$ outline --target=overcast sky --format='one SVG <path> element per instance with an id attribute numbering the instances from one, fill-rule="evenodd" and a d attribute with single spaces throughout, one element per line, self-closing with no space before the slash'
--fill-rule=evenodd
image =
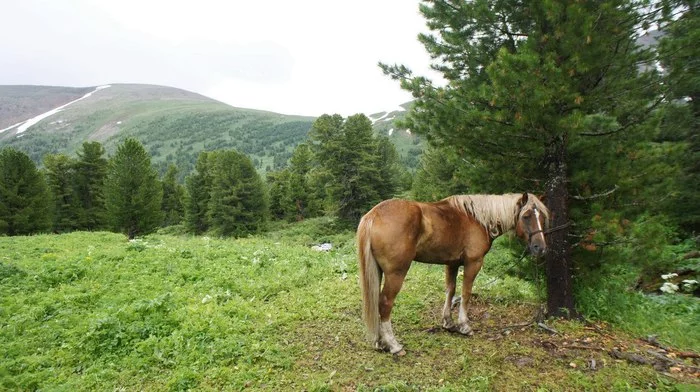
<path id="1" fill-rule="evenodd" d="M 429 57 L 416 38 L 418 33 L 426 30 L 424 20 L 418 13 L 418 0 L 269 0 L 265 1 L 213 0 L 182 1 L 174 0 L 0 0 L 0 84 L 22 84 L 80 86 L 92 86 L 113 83 L 145 83 L 166 85 L 190 90 L 225 102 L 234 106 L 305 115 L 370 113 L 390 109 L 411 99 L 410 94 L 401 90 L 396 82 L 383 75 L 376 62 L 402 63 L 420 74 L 428 74 Z"/>

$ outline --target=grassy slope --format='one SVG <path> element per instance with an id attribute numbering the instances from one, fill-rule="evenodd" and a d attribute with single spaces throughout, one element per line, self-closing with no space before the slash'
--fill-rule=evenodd
<path id="1" fill-rule="evenodd" d="M 485 271 L 478 277 L 475 290 L 479 295 L 470 314 L 477 332 L 471 339 L 440 331 L 438 326 L 443 287 L 441 267 L 416 264 L 410 272 L 394 312 L 395 330 L 409 352 L 401 359 L 373 351 L 365 340 L 359 314 L 360 298 L 352 233 L 332 234 L 330 222 L 322 219 L 272 232 L 264 237 L 234 240 L 154 235 L 130 244 L 123 236 L 109 233 L 82 233 L 5 238 L 0 243 L 0 389 L 91 390 L 188 390 L 238 390 L 245 388 L 272 390 L 371 390 L 380 386 L 382 390 L 620 390 L 643 389 L 694 390 L 692 377 L 680 384 L 648 367 L 619 362 L 596 350 L 567 349 L 566 344 L 634 348 L 637 342 L 617 331 L 596 332 L 578 323 L 555 322 L 550 325 L 562 332 L 554 337 L 534 328 L 502 328 L 529 320 L 534 309 L 535 293 L 530 285 L 516 279 L 493 279 L 494 267 L 511 257 L 498 246 L 489 254 Z M 336 249 L 327 253 L 311 251 L 309 245 L 318 241 L 333 241 Z M 591 359 L 596 359 L 597 370 L 585 370 Z"/>
<path id="2" fill-rule="evenodd" d="M 113 151 L 116 145 L 127 136 L 135 136 L 144 143 L 152 155 L 154 163 L 163 167 L 168 163 L 176 163 L 185 171 L 190 169 L 199 151 L 223 148 L 236 148 L 259 160 L 261 169 L 272 163 L 274 154 L 289 154 L 293 146 L 304 140 L 313 119 L 306 117 L 284 115 L 254 110 L 236 108 L 191 92 L 162 86 L 118 84 L 97 92 L 89 98 L 71 105 L 63 111 L 45 119 L 24 133 L 21 137 L 17 137 L 14 130 L 0 134 L 0 146 L 9 145 L 27 152 L 38 163 L 44 154 L 57 152 L 73 154 L 85 140 L 96 140 L 105 144 L 108 151 Z"/>

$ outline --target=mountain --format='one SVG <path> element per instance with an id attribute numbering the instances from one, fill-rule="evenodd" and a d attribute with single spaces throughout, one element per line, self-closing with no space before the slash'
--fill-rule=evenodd
<path id="1" fill-rule="evenodd" d="M 171 87 L 139 84 L 114 84 L 110 85 L 80 88 L 45 86 L 0 86 L 0 148 L 10 146 L 26 152 L 39 165 L 45 154 L 58 153 L 74 155 L 84 141 L 100 141 L 110 154 L 125 137 L 132 136 L 141 141 L 152 156 L 153 164 L 163 173 L 170 163 L 177 164 L 181 177 L 190 172 L 200 151 L 233 148 L 250 156 L 259 171 L 268 171 L 282 167 L 291 155 L 294 147 L 305 140 L 315 118 L 280 114 L 257 110 L 237 108 L 195 93 Z M 416 167 L 424 144 L 408 130 L 396 128 L 394 121 L 405 116 L 411 103 L 406 103 L 391 110 L 370 114 L 376 134 L 388 136 L 409 168 Z"/>
<path id="2" fill-rule="evenodd" d="M 106 86 L 79 88 L 36 86 L 0 86 L 0 147 L 11 146 L 26 152 L 38 163 L 46 153 L 65 153 L 71 155 L 86 141 L 100 141 L 110 153 L 125 137 L 132 136 L 140 140 L 151 154 L 154 164 L 162 170 L 170 163 L 175 163 L 183 174 L 190 171 L 200 151 L 228 148 L 234 148 L 249 155 L 260 171 L 284 164 L 294 146 L 305 140 L 314 118 L 286 115 L 256 110 L 236 108 L 192 92 L 164 86 L 133 84 L 114 84 Z"/>
<path id="3" fill-rule="evenodd" d="M 376 134 L 387 136 L 391 140 L 396 147 L 398 153 L 408 168 L 413 169 L 417 166 L 424 147 L 423 140 L 411 133 L 410 129 L 400 128 L 396 122 L 402 120 L 406 115 L 410 108 L 411 102 L 407 102 L 391 110 L 374 113 L 368 116 L 372 122 Z"/>

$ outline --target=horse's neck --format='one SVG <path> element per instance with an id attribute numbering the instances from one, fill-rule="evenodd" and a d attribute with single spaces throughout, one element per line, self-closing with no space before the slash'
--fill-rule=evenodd
<path id="1" fill-rule="evenodd" d="M 475 220 L 481 224 L 493 239 L 515 228 L 516 224 L 516 216 L 517 212 L 515 207 L 517 203 L 517 196 L 511 195 L 478 195 L 474 196 L 468 196 L 462 201 L 465 211 L 473 216 Z"/>

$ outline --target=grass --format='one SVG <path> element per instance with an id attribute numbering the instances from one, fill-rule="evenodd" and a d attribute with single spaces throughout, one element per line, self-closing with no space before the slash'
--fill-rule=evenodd
<path id="1" fill-rule="evenodd" d="M 395 330 L 409 354 L 399 358 L 374 351 L 364 339 L 353 236 L 351 232 L 333 233 L 331 221 L 320 219 L 296 225 L 281 225 L 265 236 L 235 240 L 158 234 L 129 243 L 122 235 L 107 233 L 81 233 L 2 238 L 0 242 L 0 390 L 149 390 L 162 391 L 197 390 L 438 390 L 694 390 L 698 379 L 665 376 L 649 367 L 614 360 L 601 351 L 565 349 L 566 344 L 580 342 L 607 347 L 634 344 L 635 338 L 609 329 L 599 334 L 576 322 L 552 321 L 551 325 L 562 333 L 553 336 L 533 328 L 502 328 L 529 320 L 536 308 L 537 296 L 532 285 L 514 278 L 494 279 L 486 268 L 476 281 L 476 297 L 470 313 L 477 335 L 467 338 L 438 329 L 443 287 L 441 267 L 419 264 L 412 266 L 393 315 Z M 510 256 L 498 245 L 486 259 L 495 264 Z M 314 252 L 309 245 L 330 240 L 335 246 L 331 252 Z M 585 367 L 593 359 L 599 364 L 595 371 Z"/>

